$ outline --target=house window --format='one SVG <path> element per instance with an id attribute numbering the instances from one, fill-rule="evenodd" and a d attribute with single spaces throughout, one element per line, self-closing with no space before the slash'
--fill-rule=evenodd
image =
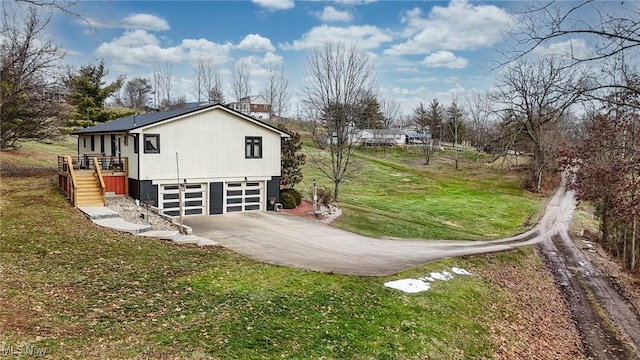
<path id="1" fill-rule="evenodd" d="M 134 153 L 138 153 L 139 151 L 139 135 L 134 135 L 133 139 Z"/>
<path id="2" fill-rule="evenodd" d="M 86 137 L 83 137 L 83 148 L 86 148 Z"/>
<path id="3" fill-rule="evenodd" d="M 105 152 L 105 139 L 104 135 L 100 135 L 100 152 L 104 154 Z"/>
<path id="4" fill-rule="evenodd" d="M 245 137 L 245 158 L 262 158 L 262 137 Z"/>
<path id="5" fill-rule="evenodd" d="M 160 153 L 159 136 L 158 134 L 145 134 L 144 137 L 144 153 Z"/>
<path id="6" fill-rule="evenodd" d="M 125 134 L 124 139 L 124 146 L 128 146 L 128 138 L 129 136 Z"/>
<path id="7" fill-rule="evenodd" d="M 90 143 L 91 147 L 91 152 L 94 152 L 95 150 L 95 136 L 93 135 L 91 135 L 91 139 Z"/>

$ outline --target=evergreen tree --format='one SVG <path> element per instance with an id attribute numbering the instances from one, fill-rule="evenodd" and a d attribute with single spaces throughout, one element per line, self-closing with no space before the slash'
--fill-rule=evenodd
<path id="1" fill-rule="evenodd" d="M 437 99 L 433 99 L 429 104 L 428 115 L 430 131 L 434 140 L 438 138 L 438 142 L 442 137 L 443 130 L 442 127 L 444 114 L 443 116 L 444 111 L 442 106 Z"/>
<path id="2" fill-rule="evenodd" d="M 65 77 L 64 82 L 70 93 L 68 102 L 76 108 L 75 112 L 71 115 L 70 124 L 73 127 L 86 127 L 112 120 L 124 114 L 114 112 L 106 110 L 104 106 L 106 99 L 121 89 L 124 82 L 124 77 L 120 77 L 115 81 L 105 86 L 103 78 L 107 76 L 108 72 L 103 61 L 98 64 L 91 64 L 82 66 L 78 71 L 69 70 Z"/>
<path id="3" fill-rule="evenodd" d="M 281 150 L 282 154 L 281 159 L 281 175 L 280 184 L 288 188 L 292 188 L 297 184 L 301 182 L 303 178 L 301 167 L 306 162 L 306 155 L 299 153 L 303 145 L 301 137 L 298 132 L 288 130 L 283 123 L 276 125 L 279 129 L 289 133 L 291 137 L 282 139 Z"/>
<path id="4" fill-rule="evenodd" d="M 384 120 L 384 116 L 381 110 L 380 104 L 375 96 L 367 95 L 363 101 L 358 112 L 356 122 L 356 127 L 360 129 L 380 129 L 384 128 L 385 121 Z"/>

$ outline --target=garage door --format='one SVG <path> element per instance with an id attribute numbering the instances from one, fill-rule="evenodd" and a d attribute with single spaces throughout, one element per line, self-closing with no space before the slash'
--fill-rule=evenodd
<path id="1" fill-rule="evenodd" d="M 264 206 L 263 196 L 264 186 L 264 182 L 227 182 L 224 190 L 225 198 L 225 212 L 252 211 L 256 211 L 263 210 Z"/>
<path id="2" fill-rule="evenodd" d="M 183 196 L 184 205 L 183 210 L 183 215 L 201 215 L 206 214 L 206 184 L 187 184 L 184 189 Z M 162 213 L 169 216 L 179 216 L 179 189 L 178 185 L 162 185 L 160 189 L 160 197 Z"/>

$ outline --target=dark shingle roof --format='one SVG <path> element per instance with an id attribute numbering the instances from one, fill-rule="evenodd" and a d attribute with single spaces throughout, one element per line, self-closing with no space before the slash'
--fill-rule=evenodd
<path id="1" fill-rule="evenodd" d="M 126 132 L 142 127 L 174 118 L 179 116 L 209 108 L 219 107 L 246 119 L 261 125 L 276 132 L 289 137 L 289 133 L 279 129 L 266 123 L 225 106 L 221 104 L 206 104 L 204 105 L 177 109 L 151 113 L 140 115 L 135 115 L 117 119 L 109 122 L 86 128 L 73 131 L 72 135 L 103 133 Z"/>
<path id="2" fill-rule="evenodd" d="M 173 118 L 182 115 L 201 110 L 206 108 L 216 106 L 213 104 L 207 104 L 207 105 L 192 107 L 176 109 L 139 115 L 134 115 L 122 118 L 116 119 L 112 121 L 86 128 L 73 131 L 72 134 L 102 133 L 125 132 L 152 124 Z"/>

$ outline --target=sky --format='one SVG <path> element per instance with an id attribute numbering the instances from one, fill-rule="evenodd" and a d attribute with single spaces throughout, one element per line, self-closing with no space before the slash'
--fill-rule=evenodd
<path id="1" fill-rule="evenodd" d="M 110 71 L 109 81 L 120 75 L 150 78 L 154 70 L 171 62 L 176 84 L 172 94 L 185 96 L 188 101 L 196 100 L 191 87 L 192 72 L 191 61 L 200 58 L 212 58 L 220 69 L 227 101 L 231 101 L 230 72 L 236 61 L 244 58 L 251 66 L 251 94 L 259 94 L 264 87 L 267 72 L 265 68 L 271 64 L 282 65 L 291 85 L 292 98 L 288 114 L 294 116 L 302 111 L 298 104 L 304 88 L 305 66 L 312 49 L 330 40 L 337 40 L 356 45 L 376 66 L 378 73 L 378 95 L 380 99 L 398 101 L 404 114 L 410 114 L 419 102 L 427 103 L 436 98 L 446 105 L 453 99 L 490 89 L 497 70 L 493 70 L 502 57 L 500 50 L 510 42 L 506 31 L 515 21 L 510 14 L 522 5 L 518 2 L 482 2 L 462 0 L 440 1 L 402 1 L 348 0 L 322 1 L 263 0 L 228 1 L 82 1 L 75 5 L 86 21 L 56 13 L 48 28 L 55 41 L 68 51 L 65 62 L 77 66 L 103 60 Z"/>

